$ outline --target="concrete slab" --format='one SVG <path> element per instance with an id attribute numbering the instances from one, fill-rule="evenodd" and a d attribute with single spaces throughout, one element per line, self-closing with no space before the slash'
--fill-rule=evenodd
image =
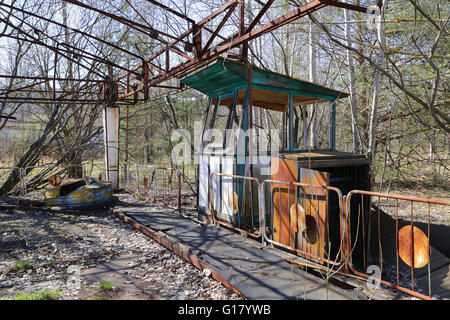
<path id="1" fill-rule="evenodd" d="M 143 283 L 132 278 L 127 275 L 127 272 L 133 268 L 129 266 L 141 257 L 133 255 L 125 255 L 106 263 L 100 264 L 93 268 L 85 269 L 81 271 L 81 276 L 87 280 L 100 283 L 103 282 L 108 282 L 114 285 L 116 285 L 120 288 L 120 292 L 116 295 L 115 299 L 120 300 L 127 300 L 131 299 L 135 300 L 148 299 L 159 299 L 159 297 L 155 295 L 150 295 L 143 290 Z"/>
<path id="2" fill-rule="evenodd" d="M 193 221 L 160 209 L 154 210 L 150 206 L 133 208 L 115 207 L 116 211 L 127 215 L 154 230 L 160 230 L 187 247 L 249 299 L 296 299 L 319 300 L 330 299 L 347 300 L 352 299 L 351 290 L 345 290 L 301 270 L 282 260 L 256 241 L 249 240 L 233 231 L 211 225 L 201 225 Z"/>

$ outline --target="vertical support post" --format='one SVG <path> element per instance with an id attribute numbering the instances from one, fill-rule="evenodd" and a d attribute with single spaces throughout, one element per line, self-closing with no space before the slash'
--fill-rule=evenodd
<path id="1" fill-rule="evenodd" d="M 128 166 L 129 150 L 128 143 L 129 125 L 129 106 L 127 103 L 126 110 L 126 121 L 125 140 L 125 162 L 123 167 L 124 169 L 124 177 L 127 177 L 128 171 Z"/>
<path id="2" fill-rule="evenodd" d="M 329 148 L 334 151 L 336 150 L 336 101 L 333 101 L 331 104 L 330 116 L 329 127 Z"/>
<path id="3" fill-rule="evenodd" d="M 195 57 L 197 60 L 201 56 L 202 48 L 202 29 L 196 24 L 194 24 L 193 29 L 193 40 Z"/>
<path id="4" fill-rule="evenodd" d="M 248 66 L 249 77 L 248 88 L 248 108 L 249 116 L 248 120 L 249 122 L 248 127 L 249 133 L 248 138 L 249 136 L 249 171 L 250 177 L 253 177 L 253 165 L 254 159 L 253 161 L 254 151 L 254 145 L 253 124 L 253 110 L 252 85 L 252 68 L 249 62 L 247 60 Z M 252 186 L 252 182 L 250 185 Z"/>
<path id="5" fill-rule="evenodd" d="M 135 164 L 136 172 L 136 193 L 139 194 L 139 165 L 137 164 Z"/>
<path id="6" fill-rule="evenodd" d="M 153 184 L 154 188 L 154 200 L 156 203 L 157 199 L 157 190 L 158 186 L 157 185 L 157 169 L 159 168 L 154 168 L 152 174 L 152 179 L 154 186 Z"/>
<path id="7" fill-rule="evenodd" d="M 282 115 L 282 150 L 286 150 L 287 139 L 286 136 L 287 136 L 286 131 L 286 118 L 287 112 L 286 107 L 285 105 L 285 109 Z"/>
<path id="8" fill-rule="evenodd" d="M 179 169 L 177 169 L 177 177 L 178 181 L 177 186 L 177 207 L 179 212 L 181 212 L 181 179 L 181 173 Z"/>
<path id="9" fill-rule="evenodd" d="M 341 235 L 343 246 L 342 244 L 341 252 L 344 262 L 344 267 L 343 271 L 348 273 L 350 262 L 350 241 L 351 237 L 350 228 L 350 222 L 349 224 L 350 219 L 349 214 L 350 208 L 348 198 L 344 194 L 343 199 L 343 209 L 341 223 L 341 231 L 342 229 Z"/>
<path id="10" fill-rule="evenodd" d="M 143 72 L 144 90 L 144 99 L 146 102 L 149 98 L 149 90 L 148 86 L 149 78 L 149 66 L 147 62 L 145 61 L 144 60 L 143 67 Z"/>
<path id="11" fill-rule="evenodd" d="M 304 146 L 304 150 L 307 150 L 308 148 L 308 116 L 307 107 L 305 104 L 302 108 L 303 122 L 303 134 Z"/>
<path id="12" fill-rule="evenodd" d="M 170 68 L 170 52 L 168 48 L 165 53 L 165 72 L 168 73 Z"/>
<path id="13" fill-rule="evenodd" d="M 294 148 L 294 131 L 293 116 L 294 112 L 293 99 L 293 94 L 289 94 L 289 150 L 293 150 Z"/>
<path id="14" fill-rule="evenodd" d="M 258 184 L 258 199 L 259 213 L 260 233 L 262 235 L 261 240 L 263 245 L 265 245 L 266 226 L 265 211 L 265 198 L 264 187 L 264 183 L 260 183 L 262 184 Z"/>
<path id="15" fill-rule="evenodd" d="M 239 37 L 243 35 L 245 31 L 245 2 L 246 1 L 242 0 L 240 1 L 239 2 Z M 248 42 L 244 42 L 242 45 L 242 50 L 241 54 L 246 60 L 248 57 Z"/>
<path id="16" fill-rule="evenodd" d="M 104 137 L 105 155 L 106 179 L 111 182 L 112 188 L 114 190 L 119 190 L 119 112 L 119 108 L 115 104 L 117 93 L 117 86 L 113 78 L 112 66 L 109 69 L 109 75 L 104 88 L 105 107 L 103 109 L 103 119 Z"/>
<path id="17" fill-rule="evenodd" d="M 119 108 L 112 106 L 105 106 L 103 110 L 103 123 L 104 131 L 105 153 L 106 175 L 106 179 L 111 182 L 113 190 L 119 190 Z"/>

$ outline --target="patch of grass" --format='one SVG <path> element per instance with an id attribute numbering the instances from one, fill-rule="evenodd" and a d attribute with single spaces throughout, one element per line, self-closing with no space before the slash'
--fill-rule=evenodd
<path id="1" fill-rule="evenodd" d="M 119 286 L 116 284 L 105 281 L 104 281 L 100 283 L 99 288 L 103 290 L 109 291 L 117 289 Z"/>
<path id="2" fill-rule="evenodd" d="M 20 293 L 15 296 L 10 299 L 12 300 L 55 300 L 59 298 L 60 294 L 58 291 L 50 290 L 44 290 L 46 291 L 38 292 L 32 292 Z"/>
<path id="3" fill-rule="evenodd" d="M 32 268 L 32 264 L 29 261 L 25 260 L 23 261 L 21 261 L 15 264 L 13 267 L 14 270 L 26 270 Z"/>

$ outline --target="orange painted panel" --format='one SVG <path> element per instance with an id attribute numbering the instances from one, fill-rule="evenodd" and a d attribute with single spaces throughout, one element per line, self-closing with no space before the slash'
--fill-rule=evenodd
<path id="1" fill-rule="evenodd" d="M 305 213 L 306 230 L 298 237 L 297 248 L 301 250 L 320 257 L 326 257 L 326 253 L 328 240 L 327 219 L 328 210 L 327 199 L 327 192 L 325 189 L 308 187 L 302 188 L 299 187 L 299 201 L 303 206 Z M 301 168 L 300 173 L 301 182 L 309 185 L 322 186 L 326 186 L 328 182 L 329 173 L 309 169 Z"/>
<path id="2" fill-rule="evenodd" d="M 295 189 L 286 185 L 272 183 L 271 188 L 271 192 L 273 208 L 274 230 L 274 241 L 290 246 L 294 245 L 293 231 L 290 210 L 291 206 L 295 204 Z M 271 180 L 278 180 L 288 182 L 294 182 L 298 181 L 298 169 L 296 161 L 277 158 L 272 158 L 271 169 Z"/>

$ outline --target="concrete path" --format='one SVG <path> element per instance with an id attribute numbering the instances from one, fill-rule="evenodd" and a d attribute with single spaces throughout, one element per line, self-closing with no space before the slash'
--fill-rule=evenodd
<path id="1" fill-rule="evenodd" d="M 126 215 L 155 231 L 161 231 L 186 247 L 249 299 L 270 299 L 347 300 L 354 299 L 353 290 L 341 288 L 325 281 L 289 264 L 270 251 L 274 249 L 267 248 L 255 241 L 246 238 L 229 230 L 209 224 L 203 225 L 174 213 L 164 208 L 152 205 L 142 206 L 123 206 L 119 204 L 115 207 L 115 211 Z"/>

